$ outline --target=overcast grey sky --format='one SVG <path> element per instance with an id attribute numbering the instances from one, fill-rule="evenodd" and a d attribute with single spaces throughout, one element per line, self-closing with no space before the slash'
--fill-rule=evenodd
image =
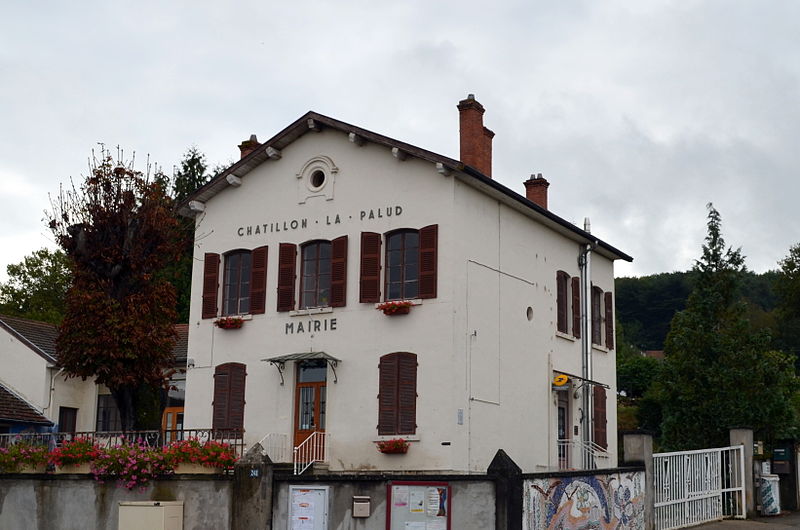
<path id="1" fill-rule="evenodd" d="M 398 2 L 365 1 L 223 2 L 106 2 L 5 2 L 0 13 L 0 279 L 5 278 L 5 268 L 39 247 L 54 246 L 41 218 L 60 182 L 85 175 L 91 150 L 100 142 L 125 148 L 170 170 L 193 143 L 206 154 L 210 165 L 238 159 L 237 144 L 254 132 L 264 141 L 310 109 L 458 159 L 458 100 L 473 92 L 486 109 L 485 124 L 494 131 L 494 178 L 521 193 L 528 174 L 541 172 L 550 182 L 550 210 L 579 225 L 590 216 L 593 233 L 635 257 L 634 264 L 617 263 L 617 276 L 686 270 L 699 254 L 705 227 L 706 203 L 712 201 L 721 213 L 727 243 L 742 247 L 751 270 L 771 270 L 800 238 L 796 216 L 800 185 L 799 33 L 800 1 L 501 1 L 494 2 L 409 0 Z"/>

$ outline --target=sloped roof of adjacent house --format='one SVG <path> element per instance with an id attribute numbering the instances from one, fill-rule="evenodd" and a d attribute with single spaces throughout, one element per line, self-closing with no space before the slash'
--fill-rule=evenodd
<path id="1" fill-rule="evenodd" d="M 28 423 L 48 425 L 53 423 L 46 418 L 32 405 L 6 387 L 0 384 L 0 421 L 8 421 L 22 423 Z"/>
<path id="2" fill-rule="evenodd" d="M 10 316 L 0 315 L 0 326 L 49 362 L 56 363 L 56 340 L 58 333 L 56 326 L 52 324 L 33 320 Z"/>
<path id="3" fill-rule="evenodd" d="M 58 328 L 53 324 L 17 317 L 0 315 L 0 328 L 5 330 L 46 360 L 51 363 L 56 364 L 56 339 L 58 335 Z M 175 328 L 177 336 L 173 351 L 176 364 L 182 365 L 186 363 L 188 348 L 188 324 L 176 324 Z"/>
<path id="4" fill-rule="evenodd" d="M 401 151 L 406 155 L 428 161 L 436 165 L 443 173 L 454 172 L 485 193 L 506 201 L 519 208 L 545 225 L 573 239 L 582 243 L 595 245 L 597 250 L 611 259 L 622 259 L 626 261 L 633 261 L 632 257 L 569 222 L 491 178 L 474 168 L 459 161 L 323 115 L 310 111 L 270 139 L 264 142 L 243 158 L 219 174 L 187 198 L 180 206 L 180 213 L 187 216 L 193 215 L 188 204 L 193 201 L 204 203 L 230 185 L 228 181 L 229 176 L 240 178 L 271 158 L 279 158 L 280 151 L 300 137 L 307 133 L 327 128 L 340 131 L 348 135 L 354 143 L 370 142 Z"/>

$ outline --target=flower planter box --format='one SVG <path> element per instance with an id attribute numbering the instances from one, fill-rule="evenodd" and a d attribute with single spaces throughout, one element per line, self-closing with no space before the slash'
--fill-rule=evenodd
<path id="1" fill-rule="evenodd" d="M 47 464 L 40 464 L 33 467 L 29 467 L 27 466 L 21 469 L 18 473 L 25 474 L 42 474 L 46 473 L 47 468 Z"/>
<path id="2" fill-rule="evenodd" d="M 408 447 L 402 447 L 398 448 L 380 448 L 378 449 L 380 453 L 387 454 L 406 454 L 408 451 Z"/>
<path id="3" fill-rule="evenodd" d="M 58 474 L 87 474 L 91 472 L 91 467 L 90 463 L 81 463 L 79 464 L 71 464 L 57 467 L 55 472 Z"/>
<path id="4" fill-rule="evenodd" d="M 217 319 L 214 323 L 215 326 L 221 329 L 239 329 L 243 327 L 244 319 L 240 317 L 224 317 Z"/>
<path id="5" fill-rule="evenodd" d="M 216 467 L 210 467 L 195 463 L 182 463 L 175 466 L 174 471 L 175 474 L 221 474 L 223 469 Z"/>
<path id="6" fill-rule="evenodd" d="M 404 438 L 396 438 L 398 439 L 384 440 L 376 442 L 378 451 L 384 454 L 406 454 L 410 445 Z"/>
<path id="7" fill-rule="evenodd" d="M 407 315 L 410 313 L 410 309 L 409 305 L 404 307 L 399 307 L 393 310 L 384 310 L 383 313 L 388 316 L 403 315 Z"/>

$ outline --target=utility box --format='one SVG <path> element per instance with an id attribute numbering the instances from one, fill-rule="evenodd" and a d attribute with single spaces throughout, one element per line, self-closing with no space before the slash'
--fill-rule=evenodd
<path id="1" fill-rule="evenodd" d="M 183 501 L 146 501 L 142 502 L 119 502 L 118 530 L 183 530 Z"/>

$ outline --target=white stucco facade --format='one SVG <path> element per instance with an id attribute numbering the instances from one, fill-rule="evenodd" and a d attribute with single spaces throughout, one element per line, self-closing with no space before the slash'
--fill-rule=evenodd
<path id="1" fill-rule="evenodd" d="M 95 426 L 96 386 L 91 380 L 84 381 L 79 378 L 66 378 L 55 365 L 55 360 L 38 351 L 37 347 L 4 327 L 0 326 L 0 366 L 6 367 L 0 375 L 0 383 L 23 399 L 54 424 L 58 423 L 60 406 L 76 409 L 76 431 L 93 431 Z"/>
<path id="2" fill-rule="evenodd" d="M 326 373 L 326 417 L 331 471 L 397 470 L 464 473 L 485 471 L 498 449 L 504 449 L 526 473 L 558 466 L 557 396 L 550 386 L 555 371 L 581 375 L 581 341 L 556 330 L 556 272 L 561 270 L 578 277 L 578 255 L 589 240 L 582 232 L 529 206 L 521 197 L 455 167 L 443 168 L 425 157 L 393 155 L 391 146 L 371 141 L 355 142 L 345 129 L 330 126 L 282 142 L 280 153 L 240 173 L 233 185 L 195 195 L 196 225 L 185 415 L 186 428 L 203 428 L 212 425 L 215 367 L 230 362 L 246 364 L 244 427 L 247 446 L 272 433 L 286 436 L 291 444 L 296 426 L 296 363 L 287 361 L 283 375 L 265 359 L 301 352 L 322 352 L 341 361 Z M 418 229 L 432 225 L 438 226 L 436 298 L 417 299 L 408 316 L 386 316 L 371 303 L 359 303 L 361 232 L 384 234 L 397 229 Z M 345 306 L 277 312 L 278 250 L 281 243 L 301 244 L 315 240 L 329 240 L 348 236 Z M 221 272 L 227 251 L 252 249 L 268 246 L 265 313 L 246 315 L 242 329 L 228 330 L 215 327 L 213 318 L 201 318 L 205 254 L 222 255 Z M 407 455 L 383 455 L 376 450 L 376 440 L 399 437 L 377 435 L 380 357 L 395 352 L 411 352 L 417 356 L 416 426 Z M 597 346 L 593 351 L 593 380 L 607 385 L 608 466 L 616 464 L 615 350 Z M 592 254 L 592 284 L 613 293 L 613 247 L 599 247 Z M 568 420 L 570 437 L 580 437 L 580 401 L 571 390 Z M 309 184 L 308 162 L 323 160 L 325 183 L 319 190 Z M 223 276 L 219 274 L 221 309 Z"/>

